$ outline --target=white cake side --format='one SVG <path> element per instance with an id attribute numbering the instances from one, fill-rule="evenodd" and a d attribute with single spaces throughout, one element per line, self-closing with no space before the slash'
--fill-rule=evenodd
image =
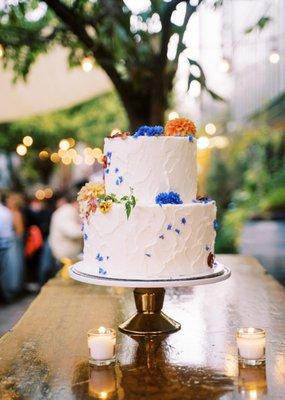
<path id="1" fill-rule="evenodd" d="M 183 203 L 190 203 L 192 199 L 196 198 L 197 186 L 197 167 L 196 152 L 197 142 L 194 137 L 173 137 L 169 136 L 147 137 L 129 137 L 123 141 L 121 138 L 109 139 L 105 139 L 104 153 L 107 157 L 107 167 L 105 170 L 105 187 L 108 194 L 113 193 L 118 196 L 122 196 L 129 193 L 130 187 L 134 189 L 134 194 L 140 203 L 145 204 L 154 204 L 156 195 L 162 192 L 168 192 L 173 191 L 179 193 Z"/>
<path id="2" fill-rule="evenodd" d="M 214 228 L 216 215 L 216 206 L 214 201 L 205 204 L 201 203 L 194 203 L 179 205 L 147 206 L 138 204 L 133 210 L 128 220 L 123 205 L 114 204 L 107 214 L 97 212 L 92 215 L 89 222 L 84 223 L 84 272 L 92 275 L 132 279 L 171 278 L 185 277 L 210 272 L 209 259 L 210 253 L 214 253 L 214 244 L 216 233 Z"/>

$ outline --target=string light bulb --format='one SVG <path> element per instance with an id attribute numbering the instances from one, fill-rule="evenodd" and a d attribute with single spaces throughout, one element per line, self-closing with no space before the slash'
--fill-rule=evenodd
<path id="1" fill-rule="evenodd" d="M 168 120 L 172 120 L 178 118 L 179 118 L 179 114 L 175 111 L 171 111 L 170 113 L 169 111 Z"/>
<path id="2" fill-rule="evenodd" d="M 220 63 L 220 71 L 224 73 L 228 73 L 230 70 L 231 69 L 231 65 L 230 60 L 224 57 L 223 57 Z"/>
<path id="3" fill-rule="evenodd" d="M 23 139 L 23 143 L 26 147 L 30 147 L 33 143 L 33 138 L 30 136 L 25 136 Z"/>
<path id="4" fill-rule="evenodd" d="M 83 58 L 81 62 L 81 66 L 83 71 L 86 72 L 90 72 L 93 68 L 93 61 L 91 57 L 87 56 Z"/>
<path id="5" fill-rule="evenodd" d="M 270 63 L 275 64 L 279 63 L 280 59 L 280 54 L 278 50 L 276 49 L 272 49 L 269 55 L 269 59 L 268 57 Z"/>
<path id="6" fill-rule="evenodd" d="M 21 156 L 25 156 L 27 153 L 27 147 L 23 144 L 19 144 L 16 148 L 16 150 L 17 154 Z"/>
<path id="7" fill-rule="evenodd" d="M 197 146 L 199 150 L 203 150 L 208 148 L 210 144 L 210 143 L 209 139 L 205 136 L 202 136 L 198 138 L 197 142 Z"/>
<path id="8" fill-rule="evenodd" d="M 205 132 L 210 135 L 214 135 L 215 134 L 217 129 L 216 128 L 215 124 L 211 123 L 207 123 L 209 124 L 206 124 L 205 128 Z"/>
<path id="9" fill-rule="evenodd" d="M 62 139 L 59 143 L 59 148 L 64 151 L 68 150 L 70 146 L 70 144 L 68 140 L 66 139 Z"/>

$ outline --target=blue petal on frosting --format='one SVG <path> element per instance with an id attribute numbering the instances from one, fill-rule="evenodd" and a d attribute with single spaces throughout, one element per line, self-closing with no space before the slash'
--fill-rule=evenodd
<path id="1" fill-rule="evenodd" d="M 107 272 L 103 267 L 99 267 L 99 274 L 102 275 L 106 275 L 107 273 Z"/>
<path id="2" fill-rule="evenodd" d="M 213 227 L 216 232 L 219 228 L 219 222 L 215 219 L 213 222 Z"/>
<path id="3" fill-rule="evenodd" d="M 155 198 L 155 203 L 161 206 L 161 205 L 166 204 L 183 204 L 179 194 L 175 192 L 171 191 L 172 192 L 162 192 L 158 194 Z"/>
<path id="4" fill-rule="evenodd" d="M 132 137 L 136 138 L 140 136 L 159 136 L 163 134 L 163 127 L 158 125 L 159 126 L 143 126 L 139 127 L 137 131 L 134 133 Z"/>

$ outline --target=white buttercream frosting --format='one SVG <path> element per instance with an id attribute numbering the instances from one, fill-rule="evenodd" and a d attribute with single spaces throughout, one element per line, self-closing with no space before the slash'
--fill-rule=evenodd
<path id="1" fill-rule="evenodd" d="M 104 152 L 107 155 L 108 165 L 105 171 L 105 181 L 106 193 L 113 193 L 119 196 L 122 196 L 129 193 L 130 187 L 134 189 L 134 194 L 140 203 L 147 204 L 154 204 L 156 195 L 162 192 L 166 192 L 173 191 L 178 193 L 184 203 L 190 203 L 192 199 L 196 198 L 197 184 L 196 138 L 185 137 L 157 136 L 159 137 L 137 137 L 139 138 L 128 137 L 125 141 L 119 138 L 113 139 L 105 139 Z"/>
<path id="2" fill-rule="evenodd" d="M 214 221 L 216 217 L 216 206 L 213 201 L 206 204 L 194 203 L 179 205 L 144 205 L 138 204 L 127 219 L 124 207 L 118 204 L 114 204 L 110 212 L 106 214 L 98 212 L 94 213 L 89 222 L 84 225 L 85 240 L 84 249 L 84 273 L 100 276 L 134 279 L 169 278 L 185 277 L 210 271 L 207 261 L 210 252 L 214 253 L 214 242 L 216 234 L 214 227 Z"/>

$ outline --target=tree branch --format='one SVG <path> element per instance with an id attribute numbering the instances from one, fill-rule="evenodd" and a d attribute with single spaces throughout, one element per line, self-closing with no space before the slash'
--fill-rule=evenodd
<path id="1" fill-rule="evenodd" d="M 44 0 L 45 2 L 66 25 L 68 25 L 71 30 L 80 40 L 87 48 L 92 49 L 94 45 L 94 40 L 87 34 L 85 27 L 85 22 L 81 16 L 77 15 L 75 11 L 68 7 L 59 0 Z"/>

